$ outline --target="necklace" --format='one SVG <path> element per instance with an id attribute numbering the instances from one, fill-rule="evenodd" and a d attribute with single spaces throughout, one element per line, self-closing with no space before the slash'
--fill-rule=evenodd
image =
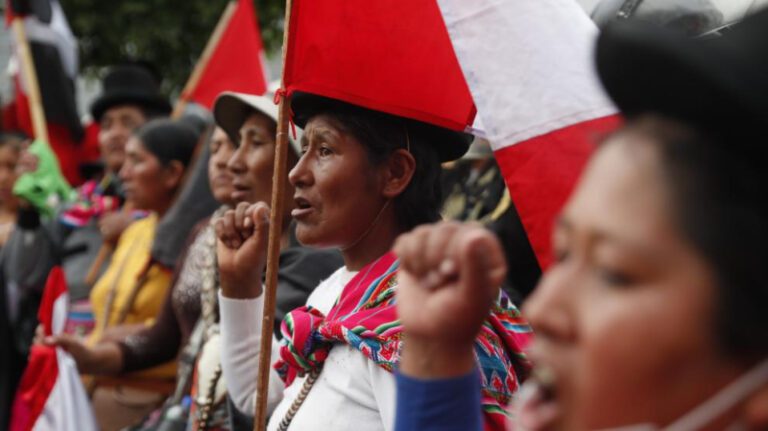
<path id="1" fill-rule="evenodd" d="M 216 251 L 216 237 L 212 223 L 205 230 L 205 248 L 206 252 L 203 260 L 201 294 L 201 311 L 204 328 L 204 337 L 206 341 L 218 334 L 219 330 L 217 311 L 218 307 L 217 294 L 219 281 L 218 277 Z M 216 402 L 216 388 L 222 373 L 221 363 L 217 360 L 217 365 L 210 382 L 204 403 L 201 407 L 198 418 L 198 430 L 206 430 Z M 210 220 L 215 220 L 217 216 L 224 212 L 228 207 L 221 207 Z"/>
<path id="2" fill-rule="evenodd" d="M 201 313 L 206 329 L 206 338 L 210 338 L 217 325 L 217 293 L 218 277 L 216 251 L 216 237 L 212 224 L 206 228 L 205 235 L 205 248 L 206 252 L 203 259 L 201 294 Z"/>
<path id="3" fill-rule="evenodd" d="M 215 394 L 218 381 L 222 374 L 222 368 L 220 363 L 219 363 L 214 373 L 211 384 L 206 395 L 206 401 L 200 409 L 197 430 L 202 431 L 207 430 L 209 418 L 212 416 L 212 411 L 215 400 Z"/>
<path id="4" fill-rule="evenodd" d="M 307 376 L 297 397 L 293 402 L 278 426 L 278 431 L 286 431 L 297 413 L 320 374 L 322 367 L 311 370 Z"/>
<path id="5" fill-rule="evenodd" d="M 384 212 L 390 204 L 391 200 L 387 200 L 377 214 L 374 219 L 366 230 L 351 244 L 341 248 L 340 249 L 342 252 L 351 249 L 357 245 L 365 238 L 366 238 L 377 225 L 379 223 L 380 219 Z"/>
<path id="6" fill-rule="evenodd" d="M 295 417 L 299 409 L 303 404 L 305 400 L 318 378 L 322 370 L 322 365 L 317 368 L 312 369 L 307 375 L 306 379 L 303 383 L 300 391 L 296 398 L 292 403 L 285 415 L 279 424 L 277 430 L 280 431 L 286 431 Z M 369 274 L 377 264 L 386 254 L 381 256 L 367 266 L 366 272 L 357 281 L 353 290 L 357 290 L 363 281 L 367 279 Z M 347 298 L 343 298 L 346 287 L 337 299 L 335 307 L 339 306 Z M 333 313 L 334 318 L 338 311 Z M 326 318 L 332 317 L 330 313 Z"/>

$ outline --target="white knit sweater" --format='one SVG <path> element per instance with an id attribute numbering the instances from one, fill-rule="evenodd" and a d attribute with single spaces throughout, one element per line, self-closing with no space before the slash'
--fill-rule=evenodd
<path id="1" fill-rule="evenodd" d="M 290 426 L 289 430 L 323 430 L 354 431 L 363 430 L 380 431 L 393 429 L 395 410 L 395 380 L 393 375 L 377 366 L 358 351 L 347 345 L 337 344 L 331 350 L 321 373 Z M 261 321 L 263 305 L 263 297 L 247 300 L 229 299 L 220 294 L 222 368 L 228 391 L 237 408 L 250 414 L 254 411 L 258 361 L 260 355 Z M 305 378 L 298 378 L 286 389 L 274 369 L 270 376 L 270 386 L 268 408 L 272 415 L 267 429 L 273 431 L 285 415 L 301 388 Z M 319 285 L 308 299 L 307 303 L 325 314 L 330 310 L 346 284 L 355 274 L 342 267 Z M 279 346 L 273 336 L 272 358 L 273 362 L 278 358 Z"/>

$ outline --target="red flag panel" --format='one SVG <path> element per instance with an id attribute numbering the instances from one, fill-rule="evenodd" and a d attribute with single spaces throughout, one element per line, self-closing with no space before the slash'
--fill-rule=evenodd
<path id="1" fill-rule="evenodd" d="M 473 100 L 459 65 L 437 4 L 434 0 L 384 0 L 368 1 L 330 0 L 294 0 L 290 25 L 290 35 L 284 77 L 288 93 L 298 90 L 338 99 L 369 108 L 434 124 L 456 130 L 463 130 L 473 122 L 476 111 Z"/>
<path id="2" fill-rule="evenodd" d="M 49 121 L 47 127 L 51 147 L 56 155 L 63 175 L 70 185 L 76 186 L 82 183 L 78 167 L 80 160 L 79 156 L 81 149 L 80 142 L 73 139 L 71 131 L 67 125 L 57 123 Z M 31 116 L 28 97 L 22 90 L 17 76 L 13 79 L 15 90 L 15 99 L 3 108 L 3 125 L 6 130 L 17 130 L 23 132 L 30 137 L 34 137 L 34 133 Z"/>
<path id="3" fill-rule="evenodd" d="M 224 91 L 234 91 L 260 95 L 266 92 L 267 86 L 265 70 L 262 62 L 263 46 L 252 0 L 239 0 L 237 8 L 230 20 L 196 87 L 187 97 L 211 109 L 218 94 Z"/>
<path id="4" fill-rule="evenodd" d="M 546 269 L 551 262 L 551 235 L 554 221 L 571 192 L 597 142 L 603 137 L 618 127 L 620 121 L 618 116 L 610 116 L 577 124 L 513 145 L 497 150 L 494 154 L 500 167 L 511 196 L 541 268 Z"/>
<path id="5" fill-rule="evenodd" d="M 12 431 L 27 431 L 34 428 L 35 422 L 41 413 L 56 381 L 58 371 L 55 348 L 50 346 L 35 345 L 31 348 L 29 361 L 19 385 L 13 407 L 13 419 L 11 425 Z M 62 268 L 57 266 L 52 269 L 48 277 L 38 312 L 38 318 L 46 336 L 53 336 L 53 322 L 55 305 L 60 296 L 66 294 L 67 289 Z"/>

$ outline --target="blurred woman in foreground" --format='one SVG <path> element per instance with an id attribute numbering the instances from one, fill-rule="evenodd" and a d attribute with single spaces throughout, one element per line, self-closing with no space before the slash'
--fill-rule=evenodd
<path id="1" fill-rule="evenodd" d="M 523 310 L 538 334 L 530 353 L 536 369 L 517 400 L 514 429 L 537 430 L 637 429 L 704 430 L 768 428 L 768 292 L 766 282 L 768 230 L 767 149 L 764 136 L 768 113 L 768 10 L 745 21 L 717 41 L 692 41 L 655 29 L 629 25 L 610 27 L 599 38 L 597 62 L 603 84 L 626 116 L 628 123 L 597 150 L 561 215 L 554 232 L 555 261 Z M 438 417 L 453 425 L 444 429 L 480 429 L 478 380 L 470 366 L 437 374 L 445 358 L 440 349 L 449 338 L 466 357 L 496 287 L 487 281 L 488 275 L 505 268 L 497 241 L 479 229 L 450 223 L 424 228 L 401 238 L 395 248 L 403 264 L 398 309 L 409 343 L 405 343 L 399 383 L 398 430 L 425 429 Z M 448 308 L 464 318 L 450 326 L 435 323 Z"/>

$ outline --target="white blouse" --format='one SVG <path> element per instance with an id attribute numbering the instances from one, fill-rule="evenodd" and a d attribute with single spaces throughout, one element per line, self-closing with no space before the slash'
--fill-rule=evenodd
<path id="1" fill-rule="evenodd" d="M 376 431 L 393 429 L 395 412 L 395 380 L 393 375 L 376 365 L 357 350 L 346 344 L 334 344 L 318 378 L 289 427 L 290 430 L 321 430 L 356 431 L 362 429 Z M 260 353 L 261 319 L 263 307 L 263 297 L 245 300 L 225 298 L 220 292 L 219 301 L 221 315 L 222 365 L 223 373 L 230 396 L 238 409 L 252 415 L 255 408 L 257 370 Z M 297 378 L 287 389 L 276 372 L 271 370 L 268 398 L 268 410 L 272 414 L 267 429 L 275 431 L 304 384 L 305 377 Z M 325 314 L 329 311 L 347 283 L 356 274 L 342 267 L 319 285 L 308 298 L 307 303 Z M 279 357 L 279 344 L 273 335 L 272 360 L 273 364 Z"/>

